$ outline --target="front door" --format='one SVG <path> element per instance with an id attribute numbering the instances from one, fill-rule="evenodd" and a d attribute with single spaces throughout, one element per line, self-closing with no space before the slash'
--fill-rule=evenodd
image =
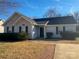
<path id="1" fill-rule="evenodd" d="M 40 38 L 44 38 L 44 27 L 40 27 Z"/>

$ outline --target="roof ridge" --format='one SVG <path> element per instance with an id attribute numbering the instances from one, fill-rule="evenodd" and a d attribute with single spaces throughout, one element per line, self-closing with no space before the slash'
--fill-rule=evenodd
<path id="1" fill-rule="evenodd" d="M 54 17 L 42 18 L 36 18 L 39 19 L 48 19 L 55 18 L 59 18 L 70 17 L 74 17 L 72 16 L 57 16 L 59 17 Z"/>

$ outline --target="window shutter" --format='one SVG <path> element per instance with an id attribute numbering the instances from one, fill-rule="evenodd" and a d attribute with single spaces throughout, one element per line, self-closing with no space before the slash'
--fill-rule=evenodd
<path id="1" fill-rule="evenodd" d="M 56 34 L 58 34 L 58 27 L 56 27 Z"/>
<path id="2" fill-rule="evenodd" d="M 9 33 L 9 27 L 7 25 L 7 33 Z"/>
<path id="3" fill-rule="evenodd" d="M 12 26 L 12 34 L 14 31 L 14 26 Z"/>
<path id="4" fill-rule="evenodd" d="M 28 26 L 26 26 L 26 33 L 28 33 Z"/>
<path id="5" fill-rule="evenodd" d="M 22 27 L 20 25 L 19 27 L 19 32 L 23 31 L 22 30 Z"/>
<path id="6" fill-rule="evenodd" d="M 63 32 L 65 32 L 65 26 L 63 26 Z"/>

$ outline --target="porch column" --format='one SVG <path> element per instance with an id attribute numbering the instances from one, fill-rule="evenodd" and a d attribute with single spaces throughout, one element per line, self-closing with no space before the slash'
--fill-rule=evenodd
<path id="1" fill-rule="evenodd" d="M 44 26 L 44 38 L 46 38 L 46 26 Z"/>
<path id="2" fill-rule="evenodd" d="M 34 34 L 35 36 L 35 26 L 33 24 L 32 28 L 32 32 L 31 30 L 32 35 L 32 39 L 36 38 L 35 37 Z"/>

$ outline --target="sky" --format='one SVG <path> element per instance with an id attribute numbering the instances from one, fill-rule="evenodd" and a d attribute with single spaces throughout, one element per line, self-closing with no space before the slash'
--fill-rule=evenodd
<path id="1" fill-rule="evenodd" d="M 7 16 L 5 15 L 0 14 L 0 18 L 5 19 L 5 20 L 9 17 L 15 12 L 18 12 L 22 14 L 30 17 L 34 17 L 38 18 L 43 17 L 43 16 L 48 9 L 52 8 L 56 8 L 56 9 L 59 13 L 63 15 L 68 15 L 66 14 L 72 13 L 76 11 L 79 11 L 79 0 L 14 0 L 19 2 L 23 5 L 21 6 L 16 9 L 10 9 Z"/>

